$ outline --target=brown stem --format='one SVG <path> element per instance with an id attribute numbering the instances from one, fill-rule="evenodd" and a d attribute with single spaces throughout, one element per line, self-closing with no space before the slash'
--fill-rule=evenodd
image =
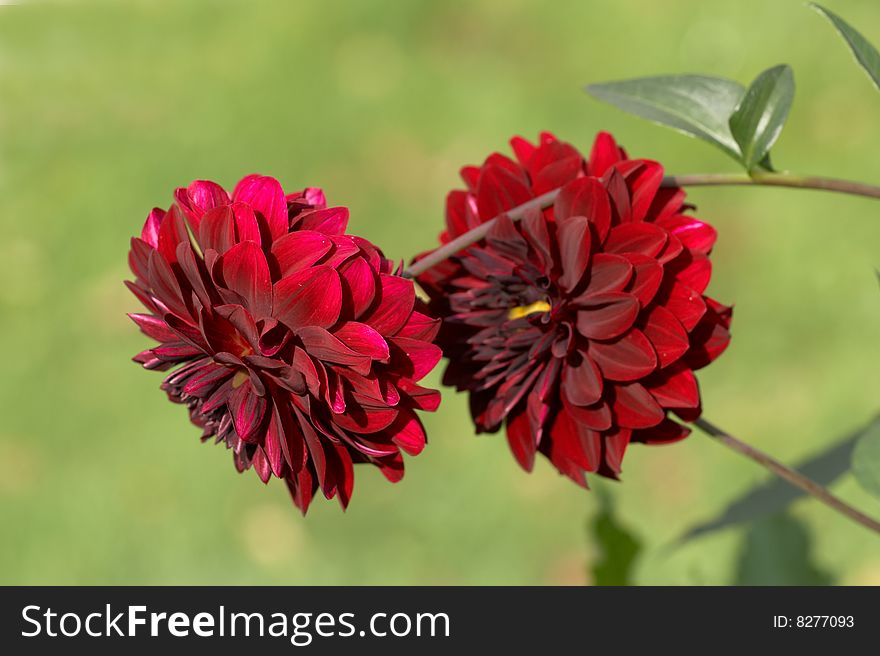
<path id="1" fill-rule="evenodd" d="M 686 186 L 771 186 L 821 190 L 880 199 L 880 187 L 857 182 L 817 176 L 805 176 L 786 173 L 756 173 L 752 176 L 744 174 L 692 174 L 663 177 L 661 187 Z M 420 274 L 484 238 L 496 221 L 496 217 L 449 241 L 406 269 L 402 274 L 406 277 L 414 277 Z M 542 209 L 552 205 L 561 190 L 557 188 L 512 209 L 506 213 L 514 221 L 518 221 L 532 209 Z"/>
<path id="2" fill-rule="evenodd" d="M 811 495 L 826 505 L 854 521 L 875 532 L 880 534 L 880 522 L 864 514 L 830 493 L 827 489 L 795 470 L 791 469 L 767 454 L 746 443 L 741 441 L 707 420 L 701 418 L 692 423 L 720 442 L 757 463 L 796 487 Z"/>

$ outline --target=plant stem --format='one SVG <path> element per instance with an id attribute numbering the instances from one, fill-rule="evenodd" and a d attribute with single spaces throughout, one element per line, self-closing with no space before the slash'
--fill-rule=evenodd
<path id="1" fill-rule="evenodd" d="M 838 179 L 815 176 L 805 176 L 787 173 L 757 173 L 752 177 L 746 174 L 693 174 L 665 176 L 660 185 L 664 187 L 685 186 L 769 186 L 821 190 L 880 199 L 880 186 Z M 406 277 L 415 277 L 484 238 L 496 222 L 496 217 L 466 232 L 440 247 L 406 269 L 402 274 Z M 553 204 L 561 189 L 557 188 L 533 199 L 506 212 L 507 216 L 514 221 L 521 220 L 530 210 L 546 208 Z"/>
<path id="2" fill-rule="evenodd" d="M 875 532 L 880 534 L 880 522 L 864 514 L 830 493 L 827 489 L 795 470 L 791 469 L 767 454 L 736 438 L 707 420 L 701 418 L 696 420 L 693 424 L 726 446 L 757 463 L 794 486 L 811 495 L 826 505 L 854 521 Z"/>
<path id="3" fill-rule="evenodd" d="M 757 173 L 752 177 L 746 174 L 694 174 L 665 176 L 661 186 L 771 186 L 820 190 L 874 198 L 880 198 L 880 186 L 871 185 L 852 181 L 816 176 L 806 176 L 787 173 L 771 173 Z"/>

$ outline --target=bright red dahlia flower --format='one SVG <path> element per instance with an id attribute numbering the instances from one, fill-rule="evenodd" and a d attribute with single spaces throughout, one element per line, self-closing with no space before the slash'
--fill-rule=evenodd
<path id="1" fill-rule="evenodd" d="M 213 436 L 233 450 L 238 471 L 253 467 L 264 483 L 273 475 L 285 480 L 295 504 L 305 513 L 317 488 L 346 507 L 353 488 L 353 463 L 373 463 L 392 483 L 404 476 L 401 450 L 413 456 L 421 451 L 427 438 L 415 410 L 436 410 L 440 393 L 416 384 L 437 364 L 442 352 L 432 343 L 440 323 L 420 311 L 412 282 L 398 275 L 376 247 L 360 237 L 345 235 L 349 211 L 345 207 L 328 208 L 319 188 L 285 196 L 277 179 L 252 175 L 240 181 L 231 196 L 214 182 L 198 181 L 175 191 L 175 202 L 167 212 L 155 208 L 147 218 L 140 238 L 133 238 L 128 262 L 137 280 L 126 284 L 150 312 L 130 315 L 145 334 L 160 343 L 133 358 L 147 369 L 174 370 L 161 385 L 172 401 L 187 405 L 192 422 L 203 429 L 203 441 Z"/>
<path id="2" fill-rule="evenodd" d="M 728 346 L 731 309 L 703 295 L 711 274 L 709 254 L 717 236 L 714 228 L 688 215 L 681 188 L 661 188 L 663 167 L 650 160 L 630 160 L 609 134 L 599 134 L 587 161 L 576 149 L 545 132 L 536 146 L 518 137 L 511 141 L 517 160 L 493 153 L 481 167 L 465 167 L 461 172 L 468 189 L 449 193 L 443 243 L 500 214 L 486 239 L 418 277 L 443 321 L 438 341 L 449 360 L 443 382 L 470 392 L 471 410 L 478 432 L 495 432 L 504 424 L 511 449 L 523 468 L 532 470 L 536 450 L 546 455 L 560 472 L 586 487 L 585 471 L 617 479 L 628 443 L 664 444 L 686 437 L 691 431 L 669 417 L 670 413 L 688 422 L 700 415 L 700 395 L 693 371 L 713 361 Z M 563 187 L 552 208 L 533 211 L 516 225 L 503 212 L 558 187 Z"/>

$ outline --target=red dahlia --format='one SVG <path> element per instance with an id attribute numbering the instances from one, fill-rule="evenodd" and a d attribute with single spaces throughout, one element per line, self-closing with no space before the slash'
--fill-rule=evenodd
<path id="1" fill-rule="evenodd" d="M 609 134 L 599 133 L 588 161 L 573 147 L 545 133 L 536 146 L 518 137 L 512 140 L 516 161 L 496 152 L 480 167 L 466 167 L 461 172 L 468 189 L 449 193 L 443 243 L 500 214 L 486 239 L 418 278 L 444 321 L 438 340 L 449 360 L 443 382 L 470 392 L 471 411 L 478 431 L 495 432 L 504 424 L 511 449 L 522 467 L 531 471 L 537 450 L 544 454 L 560 472 L 586 487 L 585 471 L 616 478 L 628 443 L 664 444 L 686 437 L 690 430 L 672 419 L 693 420 L 700 415 L 700 396 L 694 371 L 714 360 L 728 345 L 731 309 L 703 295 L 711 276 L 709 254 L 717 236 L 713 227 L 689 215 L 682 188 L 660 188 L 664 169 L 654 161 L 629 159 Z M 531 212 L 517 225 L 503 212 L 558 187 L 563 187 L 552 207 Z"/>
<path id="2" fill-rule="evenodd" d="M 395 273 L 393 265 L 368 240 L 344 234 L 349 214 L 345 207 L 327 208 L 322 191 L 314 188 L 286 196 L 277 180 L 252 174 L 239 182 L 231 196 L 214 182 L 198 181 L 175 191 L 175 202 L 167 212 L 155 208 L 147 218 L 140 238 L 133 238 L 128 262 L 137 280 L 126 284 L 150 312 L 130 315 L 145 334 L 160 343 L 134 357 L 147 369 L 173 370 L 161 386 L 172 401 L 187 405 L 192 422 L 203 429 L 203 441 L 212 436 L 232 449 L 238 471 L 253 467 L 264 483 L 273 475 L 285 480 L 295 504 L 305 513 L 317 488 L 346 507 L 353 488 L 353 463 L 373 463 L 394 483 L 404 475 L 401 451 L 418 455 L 425 443 L 425 432 L 414 410 L 436 410 L 440 393 L 416 384 L 437 364 L 442 352 L 432 343 L 440 324 L 420 311 L 412 282 Z"/>

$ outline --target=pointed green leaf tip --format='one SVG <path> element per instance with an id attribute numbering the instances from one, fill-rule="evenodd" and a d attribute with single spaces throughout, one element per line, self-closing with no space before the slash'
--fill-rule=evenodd
<path id="1" fill-rule="evenodd" d="M 833 25 L 847 43 L 858 63 L 868 74 L 876 87 L 880 90 L 880 54 L 877 50 L 869 41 L 850 25 L 837 15 L 824 7 L 814 3 L 809 3 L 808 6 L 825 16 Z"/>
<path id="2" fill-rule="evenodd" d="M 865 490 L 880 498 L 880 423 L 876 423 L 872 430 L 862 436 L 856 444 L 852 457 L 852 470 L 856 479 Z"/>
<path id="3" fill-rule="evenodd" d="M 763 160 L 778 137 L 784 125 L 793 101 L 794 93 L 794 80 L 791 68 L 787 65 L 780 65 L 762 72 L 750 86 L 730 118 L 729 123 L 732 134 L 741 149 L 742 162 L 748 171 L 753 171 Z"/>
<path id="4" fill-rule="evenodd" d="M 599 100 L 615 106 L 627 112 L 711 143 L 739 161 L 740 149 L 729 128 L 728 119 L 742 97 L 745 89 L 739 84 L 727 79 L 696 75 L 674 75 L 642 78 L 587 85 L 586 91 Z"/>

